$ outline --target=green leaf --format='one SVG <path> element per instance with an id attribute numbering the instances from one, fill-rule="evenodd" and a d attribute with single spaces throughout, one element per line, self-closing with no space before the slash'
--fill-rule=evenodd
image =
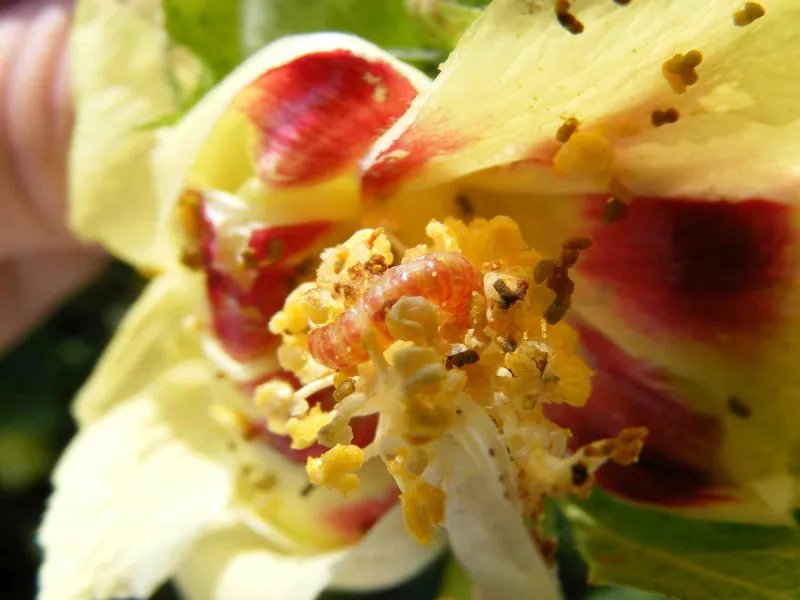
<path id="1" fill-rule="evenodd" d="M 422 49 L 448 51 L 456 41 L 451 36 L 443 35 L 417 16 L 408 11 L 404 0 L 299 0 L 242 0 L 244 17 L 243 38 L 246 51 L 252 53 L 270 41 L 287 34 L 327 30 L 333 30 L 352 33 L 371 41 L 388 50 L 399 49 Z"/>
<path id="2" fill-rule="evenodd" d="M 203 0 L 165 0 L 163 4 L 166 27 L 172 41 L 188 48 L 205 63 L 217 78 L 221 78 L 236 67 L 245 57 L 241 41 L 242 4 L 237 1 Z"/>
<path id="3" fill-rule="evenodd" d="M 582 597 L 582 600 L 670 600 L 662 595 L 657 595 L 635 589 L 609 586 L 592 588 L 586 595 Z"/>
<path id="4" fill-rule="evenodd" d="M 595 584 L 614 584 L 638 588 L 687 600 L 723 599 L 728 600 L 797 600 L 800 596 L 800 531 L 796 529 L 709 522 L 682 518 L 659 511 L 632 507 L 596 490 L 589 501 L 567 503 L 563 509 L 573 524 L 581 548 L 590 565 L 590 581 Z"/>
<path id="5" fill-rule="evenodd" d="M 216 0 L 164 0 L 166 27 L 172 41 L 188 48 L 211 70 L 217 79 L 223 77 L 248 56 L 270 42 L 285 35 L 327 30 L 353 33 L 395 53 L 398 57 L 423 67 L 435 67 L 455 45 L 459 36 L 479 14 L 479 8 L 451 0 L 437 0 L 432 6 L 432 12 L 407 10 L 406 0 L 231 0 L 223 2 Z M 475 0 L 468 0 L 468 4 L 475 4 Z"/>
<path id="6" fill-rule="evenodd" d="M 474 600 L 473 586 L 469 576 L 458 563 L 453 555 L 449 555 L 445 569 L 442 584 L 439 590 L 438 597 L 449 600 Z"/>

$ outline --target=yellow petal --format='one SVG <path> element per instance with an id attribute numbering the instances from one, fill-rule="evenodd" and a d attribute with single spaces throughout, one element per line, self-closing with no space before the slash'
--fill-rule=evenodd
<path id="1" fill-rule="evenodd" d="M 150 156 L 156 141 L 155 131 L 146 125 L 174 111 L 174 99 L 167 81 L 167 49 L 164 31 L 160 25 L 161 5 L 157 0 L 133 0 L 129 2 L 110 0 L 87 0 L 79 3 L 75 16 L 70 45 L 70 72 L 75 99 L 76 118 L 69 163 L 70 224 L 76 233 L 86 239 L 100 242 L 119 257 L 138 266 L 156 268 L 164 264 L 170 249 L 155 242 L 154 233 L 159 213 L 151 171 Z"/>
<path id="2" fill-rule="evenodd" d="M 585 190 L 599 187 L 594 177 L 578 178 L 553 173 L 549 168 L 560 145 L 555 136 L 567 117 L 577 117 L 581 130 L 605 136 L 615 154 L 613 174 L 636 194 L 657 193 L 661 196 L 699 195 L 710 198 L 748 198 L 754 190 L 789 201 L 796 200 L 797 145 L 793 142 L 800 130 L 800 108 L 796 101 L 800 77 L 800 41 L 794 33 L 800 20 L 800 6 L 792 0 L 776 0 L 768 4 L 766 16 L 746 27 L 735 27 L 732 16 L 742 3 L 738 0 L 712 2 L 699 9 L 695 1 L 634 2 L 624 7 L 606 0 L 588 0 L 575 4 L 575 14 L 586 26 L 582 34 L 572 35 L 558 23 L 552 1 L 533 3 L 523 0 L 495 0 L 463 37 L 429 92 L 418 98 L 409 112 L 375 145 L 366 179 L 376 188 L 403 183 L 411 187 L 422 187 L 490 168 L 523 161 L 532 167 L 526 178 L 530 190 Z M 700 80 L 681 95 L 675 93 L 662 72 L 662 64 L 675 55 L 699 49 L 703 61 L 695 68 Z M 677 123 L 655 127 L 651 121 L 654 111 L 672 108 L 681 114 Z M 404 168 L 397 169 L 404 155 L 411 153 Z"/>
<path id="3" fill-rule="evenodd" d="M 207 405 L 225 384 L 215 379 L 205 362 L 197 361 L 175 366 L 140 392 L 82 430 L 69 446 L 54 474 L 54 490 L 38 538 L 44 549 L 44 561 L 40 576 L 40 600 L 84 600 L 88 598 L 148 597 L 175 569 L 197 537 L 205 532 L 226 508 L 231 489 L 230 473 L 221 460 L 224 443 L 207 415 Z"/>
<path id="4" fill-rule="evenodd" d="M 191 323 L 192 317 L 200 314 L 204 297 L 201 279 L 197 275 L 182 271 L 175 271 L 152 282 L 125 317 L 112 341 L 89 379 L 77 397 L 73 410 L 78 423 L 85 425 L 99 418 L 117 403 L 137 393 L 164 372 L 180 362 L 200 356 L 200 335 Z"/>
<path id="5" fill-rule="evenodd" d="M 442 550 L 442 544 L 432 547 L 421 547 L 407 535 L 399 510 L 395 509 L 384 517 L 358 545 L 341 551 L 310 555 L 286 555 L 279 549 L 243 526 L 234 526 L 209 534 L 198 543 L 178 572 L 177 581 L 182 593 L 190 600 L 258 600 L 269 599 L 313 600 L 325 587 L 353 590 L 368 590 L 395 586 L 414 576 L 436 558 Z"/>

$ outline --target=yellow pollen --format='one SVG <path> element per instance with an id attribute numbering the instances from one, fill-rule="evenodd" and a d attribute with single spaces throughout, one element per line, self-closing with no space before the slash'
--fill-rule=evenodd
<path id="1" fill-rule="evenodd" d="M 308 458 L 306 468 L 311 483 L 318 486 L 323 486 L 333 491 L 337 491 L 346 495 L 357 489 L 360 483 L 359 477 L 354 473 L 362 467 L 364 460 L 363 451 L 357 445 L 337 445 L 318 458 Z"/>
<path id="2" fill-rule="evenodd" d="M 436 526 L 444 520 L 444 510 L 446 495 L 442 490 L 424 482 L 415 485 L 408 491 L 401 494 L 400 498 L 407 527 L 410 533 L 422 544 L 430 544 L 435 540 Z"/>
<path id="3" fill-rule="evenodd" d="M 333 417 L 331 413 L 324 412 L 318 405 L 312 407 L 305 416 L 291 418 L 288 422 L 286 428 L 292 440 L 291 448 L 296 450 L 309 448 L 317 442 L 317 437 L 321 429 L 330 423 Z"/>

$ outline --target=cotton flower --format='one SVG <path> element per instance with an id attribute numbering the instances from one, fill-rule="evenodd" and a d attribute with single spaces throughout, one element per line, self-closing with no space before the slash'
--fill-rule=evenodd
<path id="1" fill-rule="evenodd" d="M 461 564 L 486 598 L 559 597 L 537 524 L 544 495 L 586 494 L 592 480 L 629 499 L 712 519 L 788 523 L 797 504 L 793 297 L 795 87 L 798 47 L 793 31 L 800 14 L 789 0 L 772 2 L 764 16 L 744 25 L 735 2 L 716 2 L 699 13 L 691 1 L 617 3 L 595 0 L 577 5 L 496 0 L 466 33 L 434 82 L 352 36 L 325 34 L 282 39 L 249 59 L 174 127 L 136 129 L 169 104 L 159 77 L 132 78 L 115 64 L 124 55 L 192 77 L 192 60 L 163 54 L 158 28 L 131 7 L 95 0 L 80 11 L 75 49 L 99 43 L 110 58 L 78 84 L 78 125 L 73 154 L 74 226 L 138 266 L 160 272 L 128 318 L 75 406 L 83 427 L 55 475 L 56 490 L 44 527 L 43 598 L 145 595 L 171 574 L 192 597 L 311 597 L 331 582 L 371 587 L 402 580 L 432 557 L 442 529 Z M 400 504 L 357 545 L 333 525 L 332 508 L 354 518 L 399 498 Z M 384 559 L 381 568 L 348 569 L 365 555 Z M 386 560 L 387 544 L 408 549 L 407 558 Z"/>

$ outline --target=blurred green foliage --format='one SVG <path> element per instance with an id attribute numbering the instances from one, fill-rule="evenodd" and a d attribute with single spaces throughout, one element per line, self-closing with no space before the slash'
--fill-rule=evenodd
<path id="1" fill-rule="evenodd" d="M 99 357 L 129 303 L 138 296 L 144 282 L 129 269 L 121 264 L 113 264 L 100 279 L 70 301 L 31 334 L 24 342 L 6 352 L 0 359 L 0 583 L 0 597 L 4 600 L 29 600 L 34 597 L 35 572 L 39 557 L 35 541 L 35 532 L 50 489 L 47 481 L 49 470 L 74 432 L 74 424 L 68 412 L 71 400 Z"/>

